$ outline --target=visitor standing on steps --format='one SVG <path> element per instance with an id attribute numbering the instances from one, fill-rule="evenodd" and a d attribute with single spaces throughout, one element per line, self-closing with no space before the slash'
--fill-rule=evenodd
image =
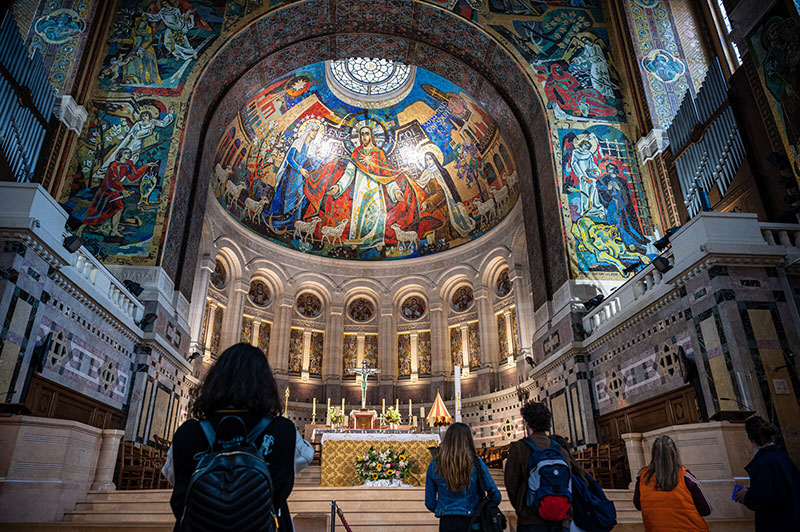
<path id="1" fill-rule="evenodd" d="M 653 443 L 651 462 L 647 467 L 641 470 L 637 478 L 634 494 L 634 506 L 641 511 L 646 532 L 708 532 L 709 528 L 702 516 L 710 515 L 712 508 L 703 493 L 699 483 L 686 467 L 681 465 L 677 448 L 674 441 L 669 436 L 661 435 Z"/>
<path id="2" fill-rule="evenodd" d="M 173 436 L 173 452 L 175 483 L 170 504 L 177 521 L 175 530 L 221 529 L 224 521 L 237 512 L 247 513 L 248 508 L 268 507 L 244 522 L 238 530 L 267 530 L 293 531 L 293 527 L 287 503 L 294 482 L 295 450 L 297 430 L 292 422 L 281 416 L 281 402 L 277 386 L 266 357 L 261 350 L 247 343 L 239 343 L 225 350 L 210 369 L 190 405 L 191 419 L 182 424 Z M 236 494 L 236 482 L 244 478 L 261 487 L 258 494 L 244 489 L 245 496 L 225 499 L 224 489 Z M 215 467 L 219 475 L 204 482 L 202 477 Z M 187 524 L 199 521 L 203 524 L 192 527 Z M 264 516 L 271 512 L 275 514 L 265 521 Z M 243 502 L 251 506 L 241 507 Z"/>
<path id="3" fill-rule="evenodd" d="M 553 449 L 568 471 L 572 463 L 569 453 L 550 438 L 547 433 L 550 429 L 552 416 L 550 410 L 542 403 L 528 401 L 520 410 L 526 426 L 527 437 L 510 444 L 509 453 L 504 472 L 504 480 L 509 499 L 516 512 L 518 523 L 517 532 L 568 532 L 571 524 L 569 517 L 556 521 L 543 519 L 536 510 L 529 505 L 529 475 L 531 466 L 537 467 L 531 461 L 535 447 L 540 450 Z"/>
<path id="4" fill-rule="evenodd" d="M 754 416 L 745 421 L 745 428 L 748 439 L 757 446 L 754 457 L 745 468 L 750 477 L 750 487 L 739 490 L 734 499 L 755 512 L 755 532 L 786 530 L 800 523 L 800 471 L 797 466 L 778 445 L 779 434 L 776 428 L 761 417 Z"/>
<path id="5" fill-rule="evenodd" d="M 448 428 L 435 460 L 430 462 L 427 472 L 425 496 L 425 506 L 439 518 L 439 532 L 468 532 L 470 523 L 481 498 L 480 483 L 484 485 L 489 499 L 498 505 L 502 497 L 485 464 L 476 454 L 471 429 L 463 423 L 454 423 Z M 473 530 L 480 530 L 479 525 L 475 524 Z"/>

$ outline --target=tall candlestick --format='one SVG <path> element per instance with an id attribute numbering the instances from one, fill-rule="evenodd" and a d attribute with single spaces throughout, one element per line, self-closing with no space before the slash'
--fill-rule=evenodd
<path id="1" fill-rule="evenodd" d="M 382 415 L 385 415 L 385 398 L 382 398 L 382 409 L 381 411 Z"/>
<path id="2" fill-rule="evenodd" d="M 408 411 L 409 424 L 411 424 L 412 420 L 412 401 L 413 400 L 409 399 L 408 404 L 409 402 Z"/>
<path id="3" fill-rule="evenodd" d="M 425 409 L 424 407 L 420 407 L 420 421 L 421 419 L 424 423 L 425 417 Z"/>
<path id="4" fill-rule="evenodd" d="M 315 415 L 316 413 L 316 399 L 314 396 L 312 404 L 312 415 Z"/>

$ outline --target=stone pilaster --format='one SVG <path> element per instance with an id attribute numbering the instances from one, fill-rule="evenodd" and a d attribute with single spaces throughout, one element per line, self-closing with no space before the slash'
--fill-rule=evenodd
<path id="1" fill-rule="evenodd" d="M 450 361 L 448 331 L 445 313 L 440 299 L 429 301 L 430 309 L 431 340 L 432 362 L 432 373 L 433 377 L 450 376 L 452 369 Z"/>
<path id="2" fill-rule="evenodd" d="M 343 341 L 344 327 L 343 307 L 332 305 L 329 323 L 329 327 L 326 333 L 326 344 L 328 348 L 324 355 L 324 368 L 323 375 L 326 381 L 333 378 L 338 379 L 342 370 Z"/>
<path id="3" fill-rule="evenodd" d="M 228 306 L 224 317 L 221 331 L 220 346 L 220 351 L 223 351 L 232 345 L 239 342 L 241 338 L 242 317 L 244 308 L 245 299 L 249 290 L 249 282 L 241 278 L 231 282 L 228 292 Z"/>
<path id="4" fill-rule="evenodd" d="M 206 301 L 210 276 L 214 269 L 215 263 L 214 258 L 207 254 L 205 254 L 200 262 L 198 269 L 198 275 L 194 283 L 189 317 L 190 333 L 190 352 L 202 352 L 204 347 L 202 335 L 203 333 L 203 317 L 206 305 Z"/>
<path id="5" fill-rule="evenodd" d="M 492 310 L 492 304 L 490 296 L 490 290 L 483 286 L 475 290 L 479 320 L 479 333 L 482 358 L 482 364 L 493 368 L 497 368 L 499 363 L 499 341 L 496 328 L 496 320 Z"/>
<path id="6" fill-rule="evenodd" d="M 286 374 L 288 363 L 288 345 L 292 312 L 293 312 L 294 300 L 293 295 L 284 294 L 282 298 L 276 302 L 277 307 L 274 327 L 270 341 L 270 356 L 275 362 L 273 367 L 273 371 L 278 374 Z"/>

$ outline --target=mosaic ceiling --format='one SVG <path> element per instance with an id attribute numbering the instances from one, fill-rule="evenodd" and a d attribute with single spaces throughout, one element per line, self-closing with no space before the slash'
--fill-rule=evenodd
<path id="1" fill-rule="evenodd" d="M 338 62 L 314 64 L 294 71 L 268 85 L 244 105 L 219 142 L 215 154 L 212 185 L 215 196 L 228 213 L 251 230 L 278 244 L 316 255 L 355 260 L 379 260 L 415 257 L 443 251 L 474 240 L 498 224 L 512 210 L 518 195 L 516 166 L 505 140 L 486 111 L 458 86 L 426 70 L 382 59 L 354 58 Z M 359 93 L 366 99 L 363 106 L 355 105 Z"/>

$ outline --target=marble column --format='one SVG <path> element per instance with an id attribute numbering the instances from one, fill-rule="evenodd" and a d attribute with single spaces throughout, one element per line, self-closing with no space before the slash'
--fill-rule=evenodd
<path id="1" fill-rule="evenodd" d="M 482 357 L 482 364 L 492 368 L 497 368 L 499 364 L 499 341 L 496 324 L 496 318 L 493 312 L 489 288 L 482 286 L 474 291 L 477 306 L 479 319 L 479 333 Z"/>
<path id="2" fill-rule="evenodd" d="M 270 341 L 270 358 L 274 360 L 273 371 L 279 374 L 286 374 L 288 365 L 288 351 L 291 320 L 294 304 L 294 294 L 284 294 L 276 304 L 277 306 L 275 320 Z"/>
<path id="3" fill-rule="evenodd" d="M 239 342 L 241 338 L 242 320 L 244 305 L 249 289 L 249 281 L 240 278 L 231 282 L 228 293 L 228 305 L 222 326 L 220 344 L 220 350 L 223 351 L 232 345 Z"/>
<path id="4" fill-rule="evenodd" d="M 441 300 L 436 299 L 429 302 L 430 308 L 431 341 L 432 361 L 432 373 L 433 377 L 450 376 L 452 371 L 451 359 L 449 349 L 449 341 L 446 315 Z"/>
<path id="5" fill-rule="evenodd" d="M 94 481 L 91 486 L 91 489 L 97 491 L 112 491 L 116 489 L 113 479 L 120 444 L 121 440 L 124 435 L 124 431 L 113 429 L 104 429 L 102 432 L 102 440 L 97 462 Z"/>
<path id="6" fill-rule="evenodd" d="M 210 276 L 214 269 L 215 265 L 215 260 L 210 255 L 206 254 L 202 258 L 198 267 L 198 273 L 193 285 L 191 303 L 189 316 L 190 334 L 190 345 L 189 352 L 203 352 L 204 345 L 202 336 L 203 330 L 203 320 L 206 304 Z"/>

